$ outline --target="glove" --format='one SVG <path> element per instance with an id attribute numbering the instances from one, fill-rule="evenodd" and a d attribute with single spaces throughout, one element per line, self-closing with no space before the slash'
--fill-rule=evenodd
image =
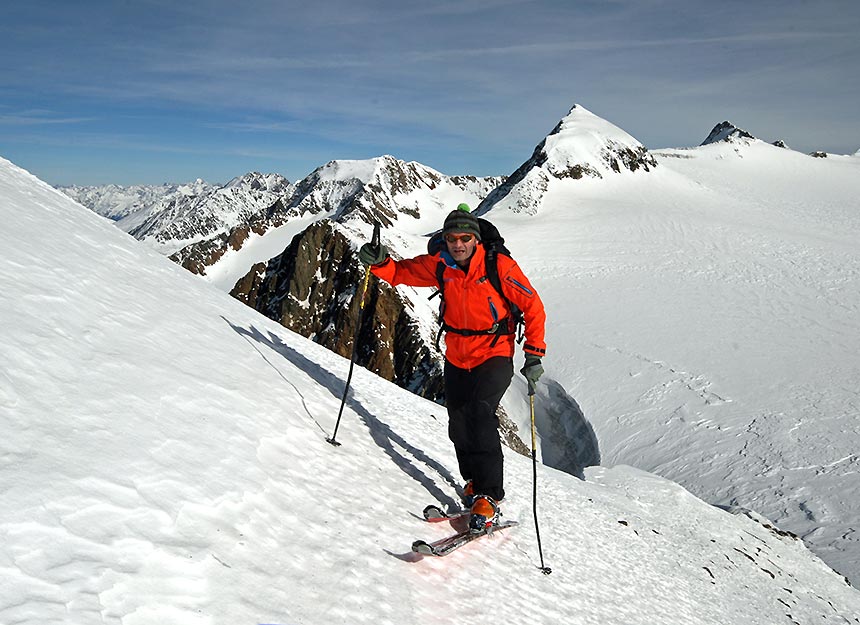
<path id="1" fill-rule="evenodd" d="M 528 381 L 530 391 L 533 391 L 538 380 L 544 372 L 542 365 L 541 358 L 527 353 L 524 366 L 520 371 Z"/>
<path id="2" fill-rule="evenodd" d="M 383 245 L 375 246 L 370 243 L 366 243 L 360 248 L 358 256 L 360 261 L 365 265 L 375 265 L 384 262 L 389 256 L 387 248 Z"/>

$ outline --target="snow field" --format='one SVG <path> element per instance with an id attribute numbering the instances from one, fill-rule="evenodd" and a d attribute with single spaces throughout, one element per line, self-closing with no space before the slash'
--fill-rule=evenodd
<path id="1" fill-rule="evenodd" d="M 357 368 L 335 448 L 324 441 L 334 425 L 349 362 L 267 320 L 168 262 L 7 162 L 1 162 L 0 185 L 7 239 L 1 249 L 9 269 L 0 276 L 4 326 L 0 482 L 5 504 L 0 511 L 0 622 L 12 624 L 86 622 L 130 625 L 174 623 L 459 623 L 490 606 L 511 623 L 776 623 L 790 617 L 798 623 L 860 623 L 860 596 L 795 540 L 777 536 L 751 520 L 717 510 L 661 478 L 623 467 L 591 469 L 585 482 L 542 466 L 539 477 L 541 525 L 550 576 L 540 575 L 531 516 L 531 461 L 511 453 L 506 457 L 509 497 L 503 511 L 523 526 L 466 547 L 444 559 L 417 558 L 408 550 L 413 539 L 444 536 L 451 528 L 423 523 L 419 515 L 426 502 L 453 503 L 458 481 L 443 410 Z"/>

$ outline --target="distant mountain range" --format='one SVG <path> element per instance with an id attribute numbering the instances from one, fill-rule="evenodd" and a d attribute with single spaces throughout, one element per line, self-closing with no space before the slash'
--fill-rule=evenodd
<path id="1" fill-rule="evenodd" d="M 282 175 L 252 172 L 235 178 L 225 185 L 219 186 L 198 180 L 190 184 L 122 187 L 115 185 L 100 187 L 60 187 L 61 191 L 98 213 L 115 221 L 120 228 L 165 254 L 171 254 L 182 248 L 239 225 L 269 207 L 281 198 L 292 194 L 293 186 Z"/>
<path id="2" fill-rule="evenodd" d="M 456 205 L 457 197 L 473 203 L 482 215 L 496 206 L 519 212 L 533 213 L 555 181 L 567 179 L 601 178 L 625 171 L 650 171 L 658 165 L 653 154 L 634 137 L 579 105 L 574 105 L 521 166 L 509 176 L 485 177 L 445 175 L 419 163 L 402 161 L 388 155 L 366 160 L 334 160 L 320 167 L 294 185 L 277 173 L 248 172 L 221 186 L 198 180 L 183 184 L 140 185 L 62 186 L 58 189 L 93 211 L 116 222 L 120 228 L 200 275 L 229 249 L 238 249 L 251 232 L 259 235 L 294 218 L 311 215 L 339 220 L 355 213 L 391 224 L 404 214 L 417 218 L 427 207 Z M 726 120 L 716 125 L 700 145 L 748 143 L 760 139 Z M 817 150 L 809 155 L 823 159 L 828 154 Z M 772 145 L 789 149 L 785 142 L 777 139 Z"/>

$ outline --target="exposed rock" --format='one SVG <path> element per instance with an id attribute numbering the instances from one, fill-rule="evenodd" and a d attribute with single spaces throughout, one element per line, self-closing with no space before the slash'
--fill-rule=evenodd
<path id="1" fill-rule="evenodd" d="M 737 127 L 729 121 L 725 121 L 716 125 L 712 130 L 708 136 L 700 145 L 707 145 L 719 142 L 748 142 L 748 140 L 755 140 L 756 137 L 744 130 Z"/>
<path id="2" fill-rule="evenodd" d="M 268 317 L 345 357 L 350 358 L 358 314 L 359 294 L 364 274 L 348 236 L 336 222 L 321 219 L 294 238 L 285 252 L 266 263 L 257 263 L 235 286 L 230 294 Z M 371 276 L 367 295 L 363 323 L 358 340 L 357 363 L 408 390 L 433 401 L 444 404 L 443 358 L 422 336 L 411 303 L 386 283 Z M 528 457 L 531 451 L 519 435 L 517 427 L 499 407 L 500 432 L 505 445 Z"/>
<path id="3" fill-rule="evenodd" d="M 525 443 L 519 433 L 519 428 L 508 416 L 500 405 L 496 413 L 499 419 L 499 430 L 504 444 L 517 453 L 526 457 L 531 457 L 531 452 L 530 447 Z"/>
<path id="4" fill-rule="evenodd" d="M 828 157 L 828 153 L 824 151 L 815 151 L 809 154 L 809 155 L 814 158 L 826 158 Z"/>
<path id="5" fill-rule="evenodd" d="M 231 294 L 266 316 L 345 357 L 350 358 L 358 313 L 360 289 L 365 274 L 350 241 L 337 224 L 326 219 L 314 223 L 294 238 L 285 251 L 265 264 L 257 264 L 236 284 Z M 368 288 L 363 324 L 358 339 L 357 363 L 406 389 L 440 403 L 443 398 L 442 373 L 439 356 L 432 347 L 425 344 L 409 304 L 389 285 L 371 276 L 372 287 Z"/>
<path id="6" fill-rule="evenodd" d="M 773 142 L 772 145 L 782 148 L 786 149 L 790 149 L 786 142 L 785 141 L 780 139 Z"/>
<path id="7" fill-rule="evenodd" d="M 404 162 L 387 155 L 362 161 L 332 161 L 319 168 L 298 183 L 289 198 L 283 198 L 266 210 L 257 212 L 231 230 L 194 243 L 173 254 L 171 258 L 191 271 L 201 274 L 220 259 L 229 247 L 241 246 L 243 233 L 249 230 L 261 235 L 268 230 L 282 225 L 289 219 L 312 215 L 327 216 L 341 222 L 355 217 L 369 223 L 375 219 L 388 228 L 399 219 L 406 217 L 416 219 L 420 216 L 421 202 L 442 203 L 452 193 L 461 193 L 467 197 L 483 198 L 504 179 L 500 177 L 446 176 L 415 162 Z M 438 191 L 438 199 L 433 199 L 434 191 Z"/>
<path id="8" fill-rule="evenodd" d="M 261 236 L 268 230 L 279 226 L 286 222 L 287 216 L 285 206 L 279 198 L 273 205 L 250 216 L 247 221 L 243 222 L 226 232 L 220 233 L 212 237 L 187 246 L 169 256 L 170 259 L 195 274 L 202 275 L 206 273 L 206 269 L 216 263 L 230 249 L 238 251 L 247 240 L 251 233 Z"/>

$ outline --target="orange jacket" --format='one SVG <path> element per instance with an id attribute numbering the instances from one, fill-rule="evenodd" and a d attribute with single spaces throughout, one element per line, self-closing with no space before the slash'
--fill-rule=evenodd
<path id="1" fill-rule="evenodd" d="M 444 320 L 447 325 L 460 329 L 484 330 L 492 327 L 495 322 L 510 315 L 508 306 L 486 277 L 484 245 L 478 244 L 470 262 L 468 273 L 456 265 L 446 251 L 433 255 L 427 254 L 399 261 L 388 258 L 384 263 L 370 267 L 373 274 L 395 286 L 401 284 L 418 287 L 438 287 L 436 268 L 441 261 L 446 263 L 443 275 L 444 287 Z M 497 267 L 503 291 L 510 300 L 522 310 L 525 320 L 525 353 L 543 357 L 545 354 L 545 309 L 537 293 L 514 260 L 504 254 L 497 254 Z M 465 369 L 471 369 L 495 356 L 513 357 L 515 342 L 515 334 L 465 336 L 448 331 L 445 338 L 446 357 L 453 365 Z"/>

